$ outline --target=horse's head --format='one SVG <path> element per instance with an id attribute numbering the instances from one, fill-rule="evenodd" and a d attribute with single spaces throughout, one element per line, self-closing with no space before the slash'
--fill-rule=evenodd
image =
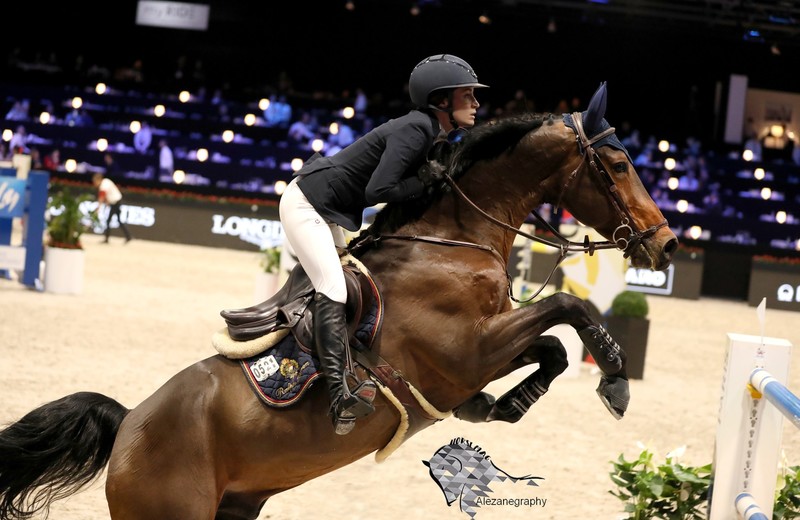
<path id="1" fill-rule="evenodd" d="M 580 164 L 570 172 L 559 193 L 560 201 L 579 221 L 595 229 L 630 257 L 634 266 L 662 270 L 668 267 L 678 244 L 676 236 L 670 229 L 664 216 L 643 185 L 627 151 L 604 118 L 606 103 L 606 90 L 604 82 L 594 95 L 587 110 L 582 113 L 565 114 L 563 118 L 564 125 L 569 128 L 577 142 L 577 151 L 582 157 Z"/>

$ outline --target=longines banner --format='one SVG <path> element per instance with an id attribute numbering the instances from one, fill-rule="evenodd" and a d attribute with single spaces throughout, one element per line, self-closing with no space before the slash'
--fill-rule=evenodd
<path id="1" fill-rule="evenodd" d="M 279 220 L 277 207 L 255 206 L 251 207 L 220 204 L 174 204 L 154 202 L 150 199 L 137 200 L 132 198 L 129 203 L 123 203 L 121 210 L 121 218 L 128 226 L 135 238 L 159 241 L 257 251 L 263 247 L 283 243 L 283 231 Z M 111 224 L 113 237 L 118 224 L 115 218 Z M 99 227 L 92 230 L 98 234 L 103 234 L 103 228 Z M 94 207 L 87 207 L 83 211 L 92 211 Z M 105 221 L 105 215 L 100 214 L 101 221 Z M 87 205 L 97 206 L 93 201 Z"/>

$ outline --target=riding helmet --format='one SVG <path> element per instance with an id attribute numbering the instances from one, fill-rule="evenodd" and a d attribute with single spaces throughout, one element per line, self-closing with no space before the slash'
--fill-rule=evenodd
<path id="1" fill-rule="evenodd" d="M 433 91 L 448 88 L 473 87 L 477 88 L 489 86 L 478 82 L 477 74 L 467 62 L 453 55 L 447 54 L 437 54 L 424 59 L 412 70 L 409 81 L 410 98 L 414 105 L 421 108 L 428 106 L 428 97 Z"/>

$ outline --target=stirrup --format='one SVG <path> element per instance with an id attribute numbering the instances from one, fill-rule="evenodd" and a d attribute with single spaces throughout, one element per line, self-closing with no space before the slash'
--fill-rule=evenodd
<path id="1" fill-rule="evenodd" d="M 374 407 L 372 403 L 377 393 L 377 388 L 374 382 L 370 380 L 364 380 L 359 383 L 351 393 L 346 384 L 344 385 L 345 391 L 332 403 L 330 413 L 336 435 L 345 435 L 351 432 L 355 426 L 356 419 L 368 415 L 374 411 Z"/>
<path id="2" fill-rule="evenodd" d="M 343 393 L 341 397 L 337 400 L 335 413 L 340 416 L 344 414 L 351 415 L 355 418 L 359 418 L 368 415 L 374 411 L 373 401 L 377 393 L 377 386 L 372 380 L 368 379 L 359 382 L 353 390 L 350 390 L 344 377 Z"/>

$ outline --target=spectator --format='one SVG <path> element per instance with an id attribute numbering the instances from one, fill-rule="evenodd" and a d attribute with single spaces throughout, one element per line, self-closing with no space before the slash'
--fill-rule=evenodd
<path id="1" fill-rule="evenodd" d="M 61 165 L 60 149 L 54 147 L 44 158 L 42 162 L 44 169 L 51 171 L 57 171 Z"/>
<path id="2" fill-rule="evenodd" d="M 290 126 L 287 134 L 290 140 L 299 143 L 306 143 L 317 136 L 314 131 L 314 126 L 311 114 L 307 112 L 303 112 L 300 119 L 296 121 Z"/>
<path id="3" fill-rule="evenodd" d="M 142 121 L 139 131 L 134 134 L 133 139 L 133 144 L 136 151 L 142 154 L 146 154 L 152 142 L 152 130 L 147 121 Z"/>
<path id="4" fill-rule="evenodd" d="M 174 170 L 174 158 L 173 153 L 166 139 L 160 139 L 158 144 L 159 148 L 159 180 L 164 181 L 172 181 Z"/>
<path id="5" fill-rule="evenodd" d="M 12 155 L 20 153 L 25 154 L 30 152 L 28 145 L 28 135 L 26 129 L 23 125 L 18 125 L 9 142 L 9 148 Z"/>
<path id="6" fill-rule="evenodd" d="M 291 120 L 292 108 L 288 102 L 285 95 L 276 96 L 274 94 L 270 99 L 270 103 L 264 112 L 264 116 L 267 126 L 283 126 L 288 125 Z"/>
<path id="7" fill-rule="evenodd" d="M 5 119 L 9 120 L 18 121 L 27 121 L 29 118 L 29 109 L 30 107 L 29 100 L 26 99 L 18 101 L 15 101 L 10 109 L 6 114 Z"/>

